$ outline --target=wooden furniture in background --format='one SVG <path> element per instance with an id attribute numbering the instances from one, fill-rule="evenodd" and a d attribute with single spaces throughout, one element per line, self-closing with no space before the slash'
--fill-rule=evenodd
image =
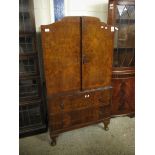
<path id="1" fill-rule="evenodd" d="M 111 26 L 101 23 L 99 19 L 94 17 L 66 17 L 61 20 L 52 24 L 48 25 L 41 25 L 42 44 L 43 50 L 44 67 L 46 83 L 47 93 L 48 109 L 48 113 L 50 136 L 52 140 L 51 144 L 54 145 L 56 144 L 56 138 L 59 133 L 70 130 L 78 128 L 92 124 L 100 122 L 104 122 L 105 128 L 107 131 L 110 120 L 110 111 L 112 87 L 111 88 L 112 66 L 113 34 L 111 30 Z"/>
<path id="2" fill-rule="evenodd" d="M 38 58 L 38 54 L 36 48 L 36 39 L 35 41 L 36 36 L 34 20 L 34 14 L 33 1 L 29 0 L 20 0 L 19 3 L 19 57 L 19 132 L 20 136 L 33 135 L 31 134 L 42 132 L 47 130 L 46 113 L 46 109 L 42 94 L 43 90 L 42 88 L 41 90 L 41 81 L 39 67 Z"/>
<path id="3" fill-rule="evenodd" d="M 115 26 L 114 43 L 113 72 L 112 74 L 113 96 L 111 109 L 113 118 L 115 116 L 123 115 L 134 116 L 135 108 L 135 1 L 133 0 L 109 0 L 108 10 L 109 8 L 108 17 L 108 24 L 113 25 Z"/>

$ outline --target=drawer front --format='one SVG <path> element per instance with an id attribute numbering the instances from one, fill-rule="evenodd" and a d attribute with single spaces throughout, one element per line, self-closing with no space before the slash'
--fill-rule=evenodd
<path id="1" fill-rule="evenodd" d="M 72 111 L 65 113 L 64 112 L 63 121 L 63 127 L 65 128 L 79 125 L 84 124 L 89 122 L 93 122 L 98 120 L 99 118 L 99 108 L 97 107 L 93 108 L 95 107 L 90 107 L 88 108 L 84 108 L 86 109 Z"/>
<path id="2" fill-rule="evenodd" d="M 77 110 L 93 106 L 97 106 L 102 105 L 104 106 L 109 105 L 111 97 L 111 90 L 109 89 L 102 91 L 87 92 L 81 93 L 74 95 L 70 95 L 64 96 L 54 97 L 48 101 L 48 107 L 49 113 L 59 113 L 63 111 L 64 112 L 72 111 L 73 110 Z"/>
<path id="3" fill-rule="evenodd" d="M 101 106 L 97 107 L 91 107 L 80 110 L 71 111 L 63 113 L 53 114 L 55 115 L 50 115 L 49 124 L 50 127 L 52 131 L 54 131 L 71 127 L 81 125 L 87 123 L 96 122 L 94 121 L 102 120 L 102 119 L 110 117 L 110 107 L 108 106 Z"/>
<path id="4" fill-rule="evenodd" d="M 87 107 L 92 106 L 98 103 L 95 102 L 95 93 L 93 92 L 89 92 L 91 93 L 86 93 L 78 94 L 73 96 L 65 97 L 63 98 L 64 106 L 64 111 L 69 111 L 82 109 Z"/>
<path id="5" fill-rule="evenodd" d="M 86 93 L 82 93 L 80 94 L 53 98 L 49 104 L 49 117 L 50 115 L 49 123 L 52 130 L 57 130 L 65 128 L 67 128 L 79 125 L 86 123 L 94 122 L 100 120 L 104 118 L 110 117 L 111 90 L 109 89 L 102 91 L 98 91 Z"/>
<path id="6" fill-rule="evenodd" d="M 99 103 L 95 101 L 95 95 L 97 95 L 93 92 L 89 92 L 91 93 L 85 93 L 73 95 L 64 96 L 56 97 L 48 101 L 48 105 L 49 113 L 59 113 L 63 111 L 64 112 L 72 111 L 73 110 L 78 109 L 76 110 L 90 106 L 92 106 L 96 104 L 97 104 Z"/>

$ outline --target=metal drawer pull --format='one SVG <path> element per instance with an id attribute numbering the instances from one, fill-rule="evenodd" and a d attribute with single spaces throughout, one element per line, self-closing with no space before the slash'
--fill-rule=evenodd
<path id="1" fill-rule="evenodd" d="M 89 98 L 90 97 L 89 93 L 88 95 L 85 95 L 85 98 Z"/>

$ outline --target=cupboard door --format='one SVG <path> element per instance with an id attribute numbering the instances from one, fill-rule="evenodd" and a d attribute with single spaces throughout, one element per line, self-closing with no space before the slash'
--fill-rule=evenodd
<path id="1" fill-rule="evenodd" d="M 113 32 L 111 32 L 111 27 L 105 24 L 100 22 L 99 19 L 90 17 L 82 17 L 82 81 L 82 88 L 85 89 L 96 88 L 98 87 L 110 85 L 111 81 L 112 67 L 112 60 L 113 40 Z"/>
<path id="2" fill-rule="evenodd" d="M 68 18 L 65 18 L 62 20 L 58 22 L 54 23 L 50 25 L 42 25 L 41 29 L 42 31 L 42 42 L 43 50 L 44 66 L 46 82 L 47 91 L 47 95 L 49 95 L 62 92 L 67 91 L 79 90 L 81 85 L 80 84 L 80 31 L 80 18 L 78 17 L 72 17 Z"/>

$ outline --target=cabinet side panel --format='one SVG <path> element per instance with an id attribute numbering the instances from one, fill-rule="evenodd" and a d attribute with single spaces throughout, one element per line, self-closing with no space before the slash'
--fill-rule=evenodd
<path id="1" fill-rule="evenodd" d="M 47 95 L 55 94 L 55 93 L 67 91 L 78 90 L 80 89 L 80 34 L 80 21 L 79 17 L 75 18 L 70 18 L 70 21 L 68 18 L 50 25 L 45 25 L 41 27 L 42 31 L 42 42 L 43 50 L 44 66 L 46 82 L 47 91 Z"/>

